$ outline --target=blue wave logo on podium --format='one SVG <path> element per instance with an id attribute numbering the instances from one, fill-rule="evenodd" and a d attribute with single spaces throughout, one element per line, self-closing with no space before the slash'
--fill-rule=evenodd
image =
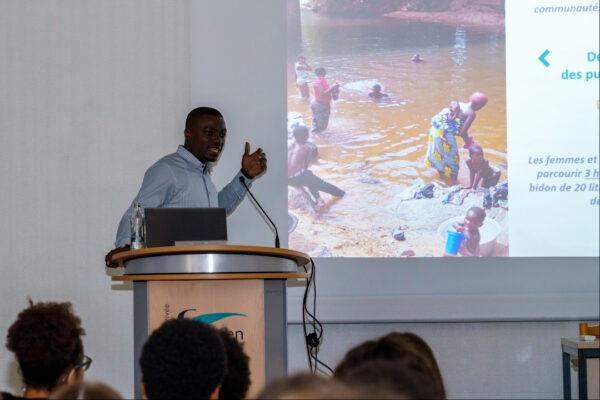
<path id="1" fill-rule="evenodd" d="M 213 313 L 203 314 L 192 318 L 192 319 L 203 323 L 210 324 L 221 320 L 229 317 L 238 316 L 247 317 L 247 314 L 226 312 L 224 313 Z M 183 311 L 178 314 L 177 319 L 181 319 L 185 318 L 185 313 L 189 311 L 196 311 L 196 309 L 188 309 Z"/>
<path id="2" fill-rule="evenodd" d="M 229 317 L 236 316 L 240 316 L 247 317 L 247 315 L 246 314 L 236 313 L 212 313 L 208 314 L 205 314 L 194 317 L 193 320 L 199 321 L 208 324 L 210 324 Z"/>

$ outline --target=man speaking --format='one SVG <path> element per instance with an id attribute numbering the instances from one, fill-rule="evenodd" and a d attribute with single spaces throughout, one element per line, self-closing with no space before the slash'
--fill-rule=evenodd
<path id="1" fill-rule="evenodd" d="M 246 191 L 239 178 L 243 176 L 249 181 L 265 171 L 267 163 L 266 157 L 261 148 L 250 154 L 250 144 L 246 142 L 239 173 L 221 191 L 217 191 L 210 175 L 213 163 L 217 161 L 224 146 L 227 130 L 223 116 L 218 110 L 208 107 L 200 107 L 191 111 L 187 116 L 184 133 L 185 138 L 183 146 L 179 146 L 176 152 L 163 157 L 146 171 L 140 190 L 130 206 L 124 214 L 119 225 L 114 249 L 106 255 L 105 262 L 108 267 L 117 267 L 110 260 L 113 254 L 129 249 L 130 233 L 130 220 L 134 203 L 139 203 L 145 208 L 176 207 L 221 207 L 226 209 L 226 213 L 230 214 L 241 201 Z"/>

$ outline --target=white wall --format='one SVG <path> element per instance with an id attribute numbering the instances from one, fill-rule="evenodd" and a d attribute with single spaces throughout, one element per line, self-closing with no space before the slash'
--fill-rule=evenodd
<path id="1" fill-rule="evenodd" d="M 286 227 L 285 157 L 285 1 L 258 2 L 233 0 L 172 1 L 66 0 L 41 2 L 18 0 L 0 2 L 0 258 L 1 272 L 0 332 L 5 332 L 27 300 L 71 300 L 88 333 L 83 344 L 95 361 L 87 376 L 114 384 L 126 397 L 132 397 L 132 288 L 111 283 L 103 265 L 104 254 L 111 248 L 118 220 L 139 187 L 144 170 L 159 157 L 174 150 L 182 140 L 184 118 L 192 105 L 213 104 L 224 111 L 230 133 L 224 155 L 214 173 L 218 185 L 228 181 L 238 168 L 244 140 L 264 147 L 269 157 L 269 172 L 254 184 L 255 191 L 280 227 Z M 559 321 L 598 315 L 598 273 L 596 260 L 555 262 L 546 270 L 542 262 L 500 260 L 485 268 L 423 261 L 402 264 L 392 260 L 370 260 L 367 268 L 360 268 L 360 261 L 341 260 L 334 266 L 320 260 L 319 294 L 323 298 L 319 311 L 324 320 L 344 324 L 327 324 L 322 357 L 334 365 L 351 345 L 394 329 L 416 331 L 430 341 L 439 359 L 450 394 L 457 397 L 560 397 L 560 371 L 556 365 L 560 337 L 576 334 L 576 323 Z M 231 242 L 271 246 L 273 234 L 246 200 L 229 220 Z M 19 382 L 10 353 L 0 346 L 0 388 L 17 393 Z M 306 363 L 296 322 L 290 326 L 290 370 L 298 370 Z M 517 318 L 525 322 L 468 322 L 470 309 L 489 320 Z M 299 287 L 290 291 L 290 318 L 297 322 Z M 436 313 L 455 322 L 437 324 Z M 488 372 L 495 383 L 481 385 Z M 366 318 L 374 309 L 379 312 L 374 320 Z M 532 287 L 537 298 L 524 295 Z M 526 322 L 541 318 L 548 322 Z M 455 299 L 452 307 L 445 302 Z"/>
<path id="2" fill-rule="evenodd" d="M 118 221 L 140 185 L 144 170 L 159 157 L 174 150 L 182 138 L 185 115 L 190 110 L 188 2 L 179 1 L 62 0 L 45 1 L 0 1 L 0 274 L 0 330 L 2 337 L 20 310 L 26 306 L 28 295 L 34 300 L 71 300 L 86 329 L 85 351 L 94 359 L 89 378 L 110 382 L 128 397 L 132 397 L 132 291 L 113 288 L 104 266 L 103 256 L 112 246 Z M 18 393 L 20 383 L 3 339 L 0 348 L 0 388 Z"/>
<path id="3" fill-rule="evenodd" d="M 560 337 L 569 337 L 577 334 L 578 326 L 576 322 L 558 321 L 537 322 L 434 323 L 328 324 L 324 326 L 324 338 L 319 359 L 334 368 L 348 349 L 362 342 L 385 334 L 393 330 L 416 332 L 429 343 L 437 358 L 449 398 L 466 399 L 494 398 L 499 399 L 517 398 L 522 399 L 562 399 L 562 370 L 560 346 Z M 292 324 L 289 330 L 288 346 L 290 357 L 290 372 L 306 369 L 308 364 L 303 344 L 301 325 Z M 577 381 L 576 374 L 572 374 L 572 383 Z M 572 387 L 576 399 L 576 383 Z"/>
<path id="4" fill-rule="evenodd" d="M 240 1 L 236 0 L 206 1 L 191 1 L 190 13 L 191 61 L 191 97 L 193 106 L 212 105 L 220 109 L 226 120 L 228 131 L 227 143 L 223 154 L 212 173 L 218 188 L 229 182 L 240 167 L 245 141 L 250 142 L 252 152 L 260 145 L 268 157 L 268 172 L 254 182 L 251 190 L 279 227 L 282 238 L 282 247 L 287 247 L 287 235 L 285 231 L 287 214 L 287 187 L 285 183 L 287 159 L 285 118 L 286 114 L 285 87 L 286 72 L 285 67 L 285 1 Z M 231 244 L 274 246 L 274 234 L 255 208 L 246 199 L 228 219 L 228 235 Z"/>

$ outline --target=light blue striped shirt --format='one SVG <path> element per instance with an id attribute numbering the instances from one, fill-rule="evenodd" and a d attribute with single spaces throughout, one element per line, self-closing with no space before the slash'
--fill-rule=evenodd
<path id="1" fill-rule="evenodd" d="M 243 175 L 241 171 L 221 191 L 217 191 L 210 175 L 212 166 L 210 162 L 204 164 L 186 149 L 180 145 L 175 153 L 167 155 L 158 161 L 146 171 L 140 190 L 123 216 L 118 228 L 115 246 L 120 247 L 130 244 L 130 218 L 133 211 L 133 205 L 138 201 L 143 208 L 208 207 L 224 207 L 228 216 L 242 200 L 246 191 L 239 179 Z M 251 180 L 246 178 L 247 184 L 251 185 Z"/>

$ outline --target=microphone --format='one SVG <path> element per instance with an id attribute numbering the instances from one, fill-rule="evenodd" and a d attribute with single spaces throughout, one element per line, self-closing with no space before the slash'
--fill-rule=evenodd
<path id="1" fill-rule="evenodd" d="M 275 231 L 275 248 L 280 248 L 280 239 L 279 239 L 277 227 L 262 207 L 256 198 L 255 198 L 247 185 L 243 176 L 239 176 L 239 180 L 243 185 L 251 197 L 258 206 L 262 212 L 265 217 L 266 217 L 273 227 Z"/>

